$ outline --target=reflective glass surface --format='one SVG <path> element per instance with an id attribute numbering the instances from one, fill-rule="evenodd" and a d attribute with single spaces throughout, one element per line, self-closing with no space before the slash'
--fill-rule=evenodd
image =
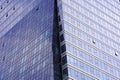
<path id="1" fill-rule="evenodd" d="M 5 20 L 8 20 L 10 24 L 6 27 L 8 27 L 12 26 L 10 30 L 10 28 L 5 28 L 5 34 L 1 36 L 0 41 L 0 80 L 54 80 L 54 78 L 58 80 L 60 79 L 59 76 L 60 73 L 58 72 L 56 71 L 60 71 L 58 66 L 58 68 L 57 68 L 53 65 L 60 66 L 56 64 L 58 63 L 56 62 L 55 64 L 53 60 L 53 54 L 55 57 L 56 58 L 59 53 L 59 49 L 56 47 L 58 47 L 57 38 L 53 38 L 59 34 L 53 35 L 53 31 L 54 29 L 57 25 L 57 21 L 58 20 L 54 19 L 55 15 L 55 8 L 54 4 L 55 4 L 54 0 L 18 0 L 20 1 L 14 0 L 15 2 L 12 3 L 13 0 L 10 0 L 12 1 L 8 1 L 12 4 L 16 2 L 16 6 L 19 6 L 22 8 L 18 9 L 15 6 L 14 8 L 9 5 L 8 6 L 12 8 L 14 9 L 12 10 L 16 10 L 20 11 L 17 13 L 17 11 L 15 11 L 15 15 L 11 13 L 13 20 L 17 15 L 21 14 L 19 12 L 21 11 L 22 11 L 22 14 L 27 14 L 25 15 L 19 16 L 15 19 L 21 19 L 20 21 L 15 20 L 16 25 L 15 26 L 11 25 L 15 22 L 10 22 L 11 20 L 9 12 L 7 15 L 8 18 Z M 29 4 L 31 4 L 28 9 L 27 9 L 23 11 L 25 4 L 28 7 Z M 4 27 L 2 23 L 2 22 L 0 23 L 1 31 Z M 57 76 L 54 76 L 54 72 L 58 73 Z M 6 23 L 7 25 L 7 21 L 3 21 L 3 23 Z M 24 6 L 22 6 L 21 5 L 24 1 Z M 57 42 L 56 43 L 54 46 L 53 42 Z M 55 31 L 58 33 L 58 32 L 56 29 Z M 5 19 L 0 18 L 3 20 Z M 3 9 L 5 7 L 4 5 Z M 1 11 L 2 12 L 5 10 Z M 28 12 L 26 11 L 29 10 Z M 52 49 L 55 48 L 54 50 Z"/>
<path id="2" fill-rule="evenodd" d="M 61 22 L 63 30 L 60 32 L 61 36 L 64 35 L 64 41 L 63 39 L 61 43 L 61 47 L 62 49 L 64 44 L 65 46 L 64 50 L 63 48 L 62 56 L 63 66 L 62 64 L 64 75 L 63 73 L 63 77 L 64 79 L 83 80 L 115 80 L 120 79 L 120 31 L 120 26 L 119 28 L 120 22 L 120 14 L 119 16 L 120 9 L 119 7 L 115 7 L 119 4 L 117 0 L 113 0 L 109 1 L 105 0 L 61 0 L 63 1 L 58 0 L 59 4 L 59 6 L 62 6 L 62 9 L 59 7 L 61 14 Z M 67 62 L 66 60 L 67 58 Z"/>

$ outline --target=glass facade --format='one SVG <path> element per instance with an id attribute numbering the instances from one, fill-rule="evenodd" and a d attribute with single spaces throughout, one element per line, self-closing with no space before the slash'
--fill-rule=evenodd
<path id="1" fill-rule="evenodd" d="M 3 19 L 6 17 L 1 18 L 1 20 L 5 20 L 3 22 L 1 21 L 0 25 L 1 31 L 0 36 L 1 34 L 0 43 L 0 80 L 61 80 L 61 77 L 60 58 L 59 39 L 58 34 L 59 36 L 57 14 L 57 6 L 55 1 L 53 0 L 9 0 L 9 4 L 5 5 L 7 0 L 4 0 L 2 5 L 2 1 L 1 0 L 1 4 L 3 10 L 0 11 L 5 15 L 4 8 L 6 9 L 7 13 L 6 19 Z M 13 10 L 17 10 L 15 11 L 10 13 L 8 9 L 7 10 L 7 6 Z M 17 7 L 17 6 L 21 6 L 20 7 L 18 10 Z M 1 15 L 0 17 L 2 17 L 2 13 Z M 11 5 L 16 4 L 13 6 Z M 24 6 L 22 5 L 23 3 L 24 5 Z M 6 24 L 8 23 L 9 25 Z M 26 6 L 26 10 L 25 8 Z M 28 10 L 27 8 L 28 6 Z M 10 17 L 11 15 L 11 19 Z"/>
<path id="2" fill-rule="evenodd" d="M 0 80 L 120 80 L 120 27 L 119 29 L 120 23 L 120 2 L 117 0 L 0 0 Z"/>
<path id="3" fill-rule="evenodd" d="M 120 3 L 116 0 L 58 0 L 61 17 L 62 31 L 60 32 L 60 36 L 63 36 L 64 40 L 62 40 L 61 45 L 62 52 L 61 54 L 62 62 L 63 80 L 119 80 L 120 78 L 120 30 L 119 26 L 120 24 L 120 18 L 119 11 L 120 13 L 120 8 L 118 7 Z"/>

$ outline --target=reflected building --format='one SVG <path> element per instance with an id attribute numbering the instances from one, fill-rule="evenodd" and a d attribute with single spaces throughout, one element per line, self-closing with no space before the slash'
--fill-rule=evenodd
<path id="1" fill-rule="evenodd" d="M 119 80 L 120 78 L 120 27 L 119 29 L 120 23 L 120 2 L 117 0 L 4 0 L 0 2 L 0 80 Z"/>

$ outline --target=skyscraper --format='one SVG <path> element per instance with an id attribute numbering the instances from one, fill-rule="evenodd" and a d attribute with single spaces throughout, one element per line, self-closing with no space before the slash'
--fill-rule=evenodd
<path id="1" fill-rule="evenodd" d="M 64 40 L 61 42 L 61 46 L 65 48 L 61 55 L 63 62 L 62 66 L 63 72 L 63 78 L 75 80 L 119 80 L 120 78 L 120 54 L 119 56 L 120 50 L 120 13 L 120 2 L 117 0 L 63 0 L 59 2 L 63 3 L 62 4 L 62 23 L 63 29 L 60 33 L 61 37 L 62 35 L 64 36 Z"/>
<path id="2" fill-rule="evenodd" d="M 61 80 L 60 56 L 59 40 L 58 34 L 59 32 L 57 26 L 58 28 L 57 17 L 57 6 L 55 1 L 53 0 L 18 0 L 12 1 L 14 0 L 9 0 L 9 2 L 6 2 L 6 0 L 3 1 L 5 2 L 1 2 L 1 6 L 2 8 L 1 13 L 3 13 L 4 15 L 1 14 L 1 20 L 2 20 L 0 24 L 1 29 L 0 48 L 0 80 Z M 9 10 L 7 9 L 10 8 Z"/>
<path id="3" fill-rule="evenodd" d="M 120 4 L 118 0 L 4 0 L 0 2 L 0 80 L 120 80 L 120 27 L 119 29 L 120 23 Z"/>

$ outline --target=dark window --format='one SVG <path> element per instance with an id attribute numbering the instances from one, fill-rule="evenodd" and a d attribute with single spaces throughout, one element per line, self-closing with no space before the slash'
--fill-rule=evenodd
<path id="1" fill-rule="evenodd" d="M 61 32 L 62 30 L 62 25 L 59 26 L 60 30 Z"/>
<path id="2" fill-rule="evenodd" d="M 67 57 L 65 56 L 63 57 L 62 58 L 62 65 L 66 64 L 67 62 Z"/>
<path id="3" fill-rule="evenodd" d="M 36 10 L 37 12 L 39 9 L 39 7 L 37 7 Z"/>
<path id="4" fill-rule="evenodd" d="M 59 21 L 61 21 L 60 16 L 58 18 Z"/>
<path id="5" fill-rule="evenodd" d="M 61 45 L 61 51 L 62 53 L 66 51 L 65 43 L 62 47 Z"/>
<path id="6" fill-rule="evenodd" d="M 5 61 L 5 56 L 3 56 L 3 61 Z"/>
<path id="7" fill-rule="evenodd" d="M 9 3 L 9 0 L 7 0 L 7 3 Z"/>
<path id="8" fill-rule="evenodd" d="M 63 77 L 64 77 L 68 76 L 68 69 L 66 67 L 63 71 Z"/>
<path id="9" fill-rule="evenodd" d="M 60 40 L 61 42 L 65 40 L 64 39 L 63 33 L 60 37 Z"/>
<path id="10" fill-rule="evenodd" d="M 7 12 L 6 17 L 8 17 L 8 13 Z"/>
<path id="11" fill-rule="evenodd" d="M 13 10 L 15 10 L 15 6 L 14 5 Z"/>
<path id="12" fill-rule="evenodd" d="M 0 8 L 3 9 L 2 5 L 1 4 Z"/>

